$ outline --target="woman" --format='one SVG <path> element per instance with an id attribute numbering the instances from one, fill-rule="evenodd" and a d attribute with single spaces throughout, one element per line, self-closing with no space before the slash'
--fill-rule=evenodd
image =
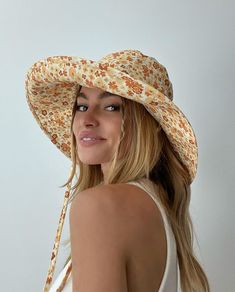
<path id="1" fill-rule="evenodd" d="M 189 211 L 191 192 L 190 186 L 196 174 L 198 155 L 197 144 L 193 129 L 184 114 L 173 102 L 173 92 L 166 68 L 155 59 L 135 50 L 125 50 L 109 54 L 97 62 L 76 57 L 57 56 L 38 61 L 29 70 L 26 82 L 27 99 L 31 110 L 40 126 L 60 150 L 72 160 L 72 170 L 69 178 L 65 185 L 68 189 L 65 194 L 65 198 L 44 291 L 73 291 L 79 292 L 94 291 L 98 292 L 115 291 L 150 291 L 173 292 L 178 290 L 178 270 L 182 292 L 197 291 L 210 291 L 208 280 L 193 251 L 193 227 Z M 61 233 L 68 203 L 71 203 L 70 214 L 70 229 L 71 253 L 63 269 L 51 287 Z M 74 176 L 76 180 L 72 187 Z"/>

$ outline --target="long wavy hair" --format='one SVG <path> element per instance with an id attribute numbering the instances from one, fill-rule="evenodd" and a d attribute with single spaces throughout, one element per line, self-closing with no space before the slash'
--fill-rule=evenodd
<path id="1" fill-rule="evenodd" d="M 210 292 L 208 279 L 193 250 L 193 241 L 195 233 L 189 210 L 191 195 L 191 191 L 189 175 L 188 171 L 173 148 L 161 126 L 151 115 L 142 104 L 122 97 L 123 103 L 122 110 L 122 121 L 120 142 L 111 164 L 106 183 L 111 184 L 122 183 L 143 178 L 148 178 L 154 183 L 154 187 L 164 208 L 172 228 L 176 241 L 178 262 L 180 273 L 180 281 L 182 292 Z M 78 193 L 86 189 L 103 183 L 103 174 L 100 165 L 86 165 L 81 162 L 77 154 L 76 139 L 72 131 L 72 126 L 76 110 L 76 102 L 75 102 L 72 115 L 71 131 L 72 135 L 72 171 L 70 176 L 64 186 L 70 185 L 76 175 L 76 182 L 71 188 L 71 192 L 69 204 Z M 71 258 L 71 252 L 66 261 L 65 266 Z M 65 245 L 70 244 L 70 239 L 68 239 Z M 79 177 L 77 174 L 77 169 L 79 169 Z"/>

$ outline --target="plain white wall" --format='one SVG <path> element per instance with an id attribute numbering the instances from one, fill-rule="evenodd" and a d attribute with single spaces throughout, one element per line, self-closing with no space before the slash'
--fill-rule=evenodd
<path id="1" fill-rule="evenodd" d="M 197 254 L 208 276 L 213 292 L 235 292 L 235 257 L 234 172 L 235 162 L 234 153 L 235 147 L 234 139 L 235 111 L 234 92 L 235 77 L 234 62 L 234 20 L 235 2 L 230 0 L 212 1 L 158 1 L 154 0 L 138 1 L 109 0 L 89 1 L 60 1 L 0 0 L 0 71 L 1 85 L 0 98 L 1 144 L 0 165 L 1 190 L 0 219 L 1 240 L 0 259 L 1 291 L 11 292 L 42 291 L 48 267 L 65 190 L 58 187 L 66 181 L 69 171 L 70 163 L 48 139 L 34 120 L 26 102 L 24 84 L 26 71 L 34 62 L 42 58 L 54 55 L 73 55 L 97 60 L 108 53 L 124 49 L 136 49 L 154 57 L 167 68 L 174 89 L 174 102 L 182 109 L 194 128 L 199 146 L 199 159 L 197 176 L 192 185 L 191 211 L 200 250 L 195 242 Z M 57 263 L 57 273 L 67 255 L 67 251 L 61 246 Z M 66 220 L 62 240 L 68 238 L 68 220 Z"/>

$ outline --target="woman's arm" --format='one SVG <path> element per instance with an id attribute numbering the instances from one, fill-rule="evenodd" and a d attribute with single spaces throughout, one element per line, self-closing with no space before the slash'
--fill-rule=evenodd
<path id="1" fill-rule="evenodd" d="M 105 186 L 98 186 L 100 187 L 91 188 L 79 193 L 77 197 L 72 202 L 70 210 L 70 230 L 71 244 L 72 266 L 72 274 L 73 292 L 127 292 L 126 265 L 127 254 L 126 256 L 128 237 L 128 231 L 122 222 L 126 220 L 119 220 L 122 216 L 120 209 L 115 208 L 115 200 L 115 196 L 112 196 L 112 188 Z"/>

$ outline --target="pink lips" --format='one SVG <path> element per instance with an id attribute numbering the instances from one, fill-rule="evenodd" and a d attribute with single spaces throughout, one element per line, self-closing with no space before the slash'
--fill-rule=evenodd
<path id="1" fill-rule="evenodd" d="M 83 131 L 79 134 L 79 138 L 80 140 L 85 137 L 88 138 L 96 138 L 94 139 L 104 140 L 104 138 L 98 135 L 94 132 L 90 131 Z M 81 141 L 84 142 L 95 142 L 93 141 Z"/>
<path id="2" fill-rule="evenodd" d="M 107 139 L 105 139 L 102 137 L 98 135 L 94 132 L 90 131 L 82 131 L 79 135 L 79 141 L 82 146 L 89 146 L 102 143 Z M 93 138 L 97 140 L 83 140 L 83 138 Z"/>
<path id="3" fill-rule="evenodd" d="M 79 143 L 83 146 L 90 146 L 98 144 L 104 143 L 105 139 L 98 139 L 96 140 L 90 140 L 86 141 L 84 140 L 80 140 Z"/>

